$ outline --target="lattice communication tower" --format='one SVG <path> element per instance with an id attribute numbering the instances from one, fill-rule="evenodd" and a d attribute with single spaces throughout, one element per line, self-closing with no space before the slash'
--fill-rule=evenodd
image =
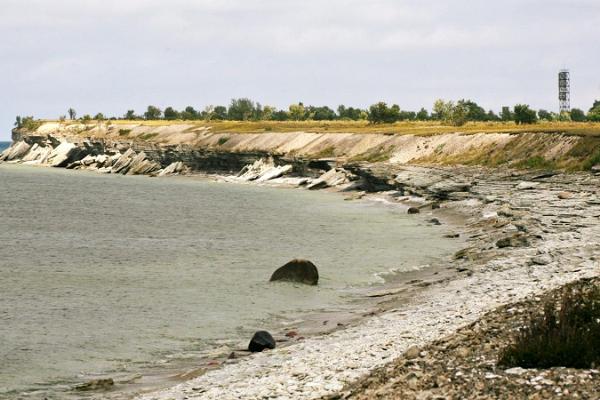
<path id="1" fill-rule="evenodd" d="M 570 112 L 571 108 L 570 107 L 570 71 L 565 69 L 560 70 L 558 75 L 559 91 L 559 106 L 560 112 Z"/>

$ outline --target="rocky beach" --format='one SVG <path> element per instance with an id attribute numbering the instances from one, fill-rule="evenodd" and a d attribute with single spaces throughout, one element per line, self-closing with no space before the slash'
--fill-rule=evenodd
<path id="1" fill-rule="evenodd" d="M 589 139 L 559 134 L 445 134 L 436 136 L 285 133 L 243 134 L 213 134 L 185 126 L 160 128 L 99 126 L 85 127 L 46 123 L 33 132 L 13 131 L 14 144 L 0 156 L 3 162 L 99 171 L 104 173 L 160 176 L 175 175 L 202 175 L 229 182 L 282 186 L 341 192 L 350 201 L 364 196 L 383 200 L 435 225 L 452 226 L 450 236 L 460 238 L 466 245 L 449 260 L 444 260 L 410 281 L 392 282 L 365 295 L 374 306 L 362 319 L 327 334 L 296 339 L 293 344 L 245 357 L 230 357 L 199 376 L 168 389 L 139 396 L 143 400 L 198 399 L 432 398 L 509 398 L 546 398 L 576 394 L 580 398 L 598 398 L 598 372 L 555 369 L 548 371 L 504 370 L 496 366 L 499 351 L 523 320 L 518 317 L 539 307 L 539 299 L 572 282 L 598 277 L 600 250 L 600 177 L 592 172 L 565 172 L 559 169 L 529 170 L 517 167 L 535 152 L 562 163 L 581 162 L 577 155 Z M 485 160 L 504 156 L 513 161 L 491 167 Z"/>

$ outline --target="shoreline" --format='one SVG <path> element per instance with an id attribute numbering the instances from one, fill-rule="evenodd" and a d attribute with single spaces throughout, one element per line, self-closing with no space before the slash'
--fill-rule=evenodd
<path id="1" fill-rule="evenodd" d="M 374 297 L 387 306 L 357 323 L 326 335 L 309 337 L 299 343 L 237 360 L 173 387 L 139 396 L 145 400 L 212 398 L 218 399 L 257 398 L 316 398 L 324 396 L 336 396 L 346 387 L 400 356 L 412 346 L 422 346 L 449 335 L 469 324 L 475 322 L 497 307 L 542 294 L 578 279 L 598 276 L 600 203 L 599 196 L 600 177 L 586 173 L 551 173 L 455 166 L 433 167 L 381 164 L 369 169 L 369 175 L 383 180 L 392 176 L 406 191 L 394 199 L 408 201 L 415 195 L 442 204 L 432 215 L 444 213 L 449 220 L 465 221 L 460 233 L 468 238 L 466 245 L 445 268 L 452 276 L 435 283 L 423 282 L 419 290 L 403 299 L 404 291 L 391 284 Z M 342 184 L 325 184 L 326 190 L 338 190 L 354 196 L 348 189 L 354 181 L 342 179 Z M 334 183 L 342 175 L 347 177 L 347 171 L 336 169 Z"/>
<path id="2" fill-rule="evenodd" d="M 421 346 L 449 335 L 481 318 L 498 307 L 543 294 L 578 279 L 598 276 L 598 258 L 600 254 L 596 239 L 600 237 L 600 230 L 595 222 L 600 215 L 596 187 L 598 179 L 590 175 L 563 175 L 544 183 L 547 187 L 527 188 L 512 171 L 505 185 L 499 185 L 493 178 L 481 186 L 482 191 L 495 191 L 497 198 L 479 205 L 471 204 L 472 197 L 453 203 L 450 211 L 459 213 L 467 209 L 465 227 L 471 240 L 479 244 L 480 253 L 472 247 L 457 254 L 451 267 L 464 270 L 454 279 L 427 286 L 413 296 L 404 306 L 392 305 L 386 310 L 367 318 L 357 325 L 323 336 L 312 337 L 302 343 L 250 357 L 169 389 L 140 396 L 145 400 L 196 398 L 208 399 L 261 398 L 315 398 L 323 396 L 334 398 L 348 385 L 400 356 L 412 346 Z M 552 220 L 563 214 L 548 210 L 554 208 L 580 209 L 586 211 L 581 202 L 594 208 L 590 216 L 583 212 L 571 214 L 571 218 L 581 219 L 574 228 Z M 563 199 L 558 198 L 560 185 L 571 185 L 573 176 L 587 185 L 575 198 Z M 518 238 L 523 229 L 534 244 L 499 247 L 494 243 L 508 234 Z M 538 210 L 529 208 L 533 215 L 523 216 L 522 212 L 534 198 L 549 202 Z M 392 290 L 388 295 L 391 303 L 395 294 Z M 553 225 L 559 225 L 553 233 L 549 228 Z M 512 201 L 505 196 L 517 195 Z"/>

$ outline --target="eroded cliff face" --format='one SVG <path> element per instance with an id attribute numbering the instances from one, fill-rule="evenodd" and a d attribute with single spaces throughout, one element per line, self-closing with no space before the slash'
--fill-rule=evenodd
<path id="1" fill-rule="evenodd" d="M 213 132 L 207 127 L 185 123 L 155 124 L 150 122 L 130 123 L 93 122 L 88 124 L 74 123 L 45 122 L 34 130 L 19 129 L 13 131 L 13 146 L 0 155 L 0 160 L 59 167 L 96 169 L 102 172 L 130 174 L 151 174 L 170 173 L 180 173 L 188 170 L 201 172 L 234 173 L 262 158 L 271 157 L 277 165 L 291 164 L 295 173 L 305 175 L 329 170 L 336 165 L 377 164 L 395 165 L 410 164 L 456 164 L 544 168 L 589 169 L 596 163 L 595 157 L 600 154 L 600 138 L 571 136 L 558 133 L 528 133 L 510 134 L 506 133 L 446 134 L 424 136 L 374 133 L 332 133 L 286 132 L 241 133 Z"/>

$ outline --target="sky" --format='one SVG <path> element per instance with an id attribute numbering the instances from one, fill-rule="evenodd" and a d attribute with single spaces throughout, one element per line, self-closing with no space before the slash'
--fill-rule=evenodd
<path id="1" fill-rule="evenodd" d="M 379 101 L 398 104 L 405 110 L 430 109 L 435 99 L 473 99 L 485 108 L 498 111 L 502 106 L 526 103 L 537 109 L 557 110 L 557 71 L 569 67 L 572 77 L 572 106 L 587 110 L 600 95 L 600 0 L 345 0 L 168 0 L 0 0 L 0 140 L 8 140 L 16 115 L 32 115 L 39 118 L 57 118 L 72 107 L 80 114 L 123 115 L 129 108 L 141 113 L 149 104 L 182 108 L 190 104 L 199 110 L 208 105 L 228 104 L 232 98 L 247 97 L 282 109 L 295 102 L 336 107 L 340 104 L 364 107 Z"/>

